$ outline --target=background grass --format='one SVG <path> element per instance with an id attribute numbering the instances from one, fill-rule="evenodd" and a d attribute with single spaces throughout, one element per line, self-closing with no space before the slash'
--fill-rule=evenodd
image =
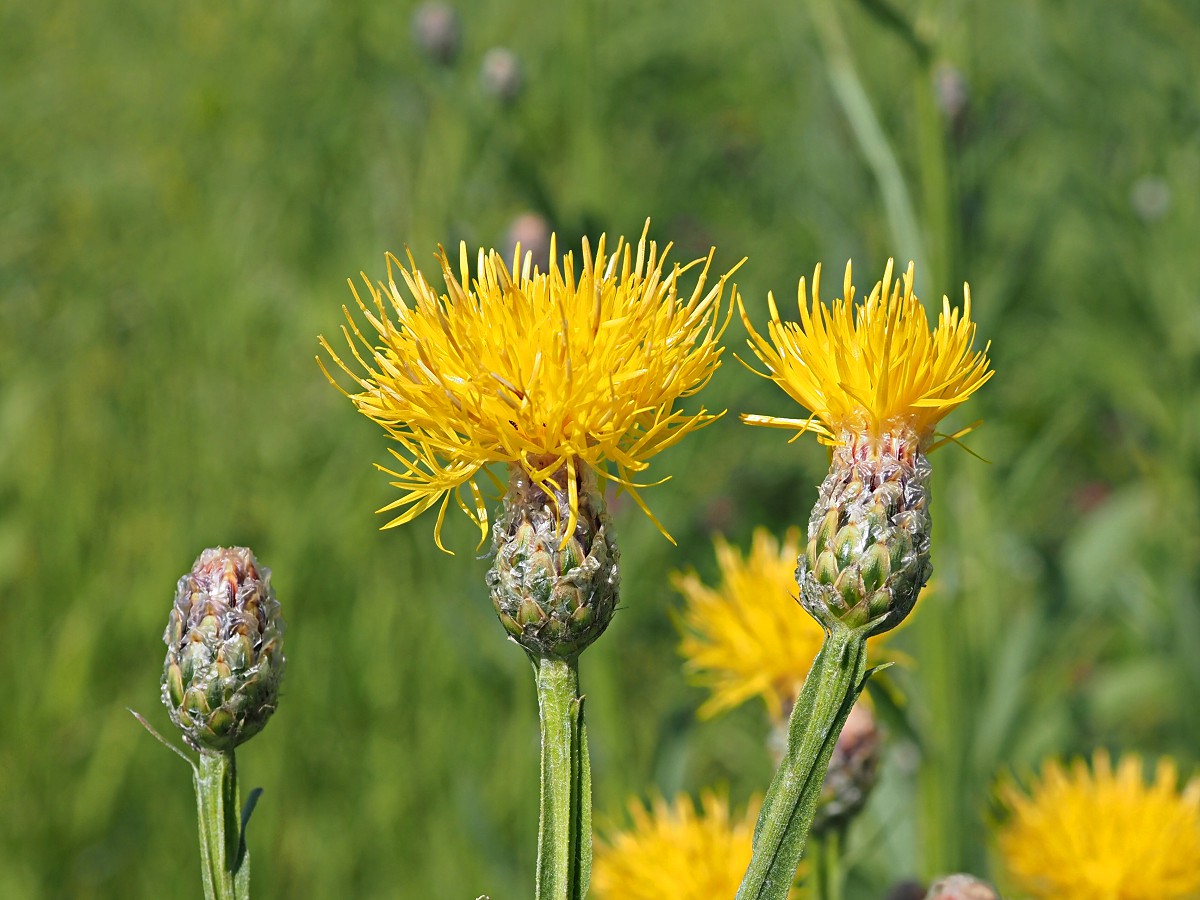
<path id="1" fill-rule="evenodd" d="M 431 518 L 384 534 L 371 511 L 389 501 L 383 436 L 325 383 L 313 361 L 317 335 L 337 330 L 348 274 L 383 272 L 383 252 L 408 246 L 427 265 L 437 243 L 500 246 L 518 213 L 542 213 L 569 247 L 601 230 L 676 240 L 681 261 L 717 245 L 719 267 L 749 255 L 738 282 L 759 321 L 768 289 L 785 301 L 818 260 L 835 273 L 852 256 L 861 289 L 889 257 L 920 253 L 919 286 L 930 304 L 968 278 L 998 375 L 949 425 L 988 420 L 966 443 L 990 465 L 950 447 L 935 456 L 935 584 L 901 643 L 918 663 L 897 675 L 912 731 L 896 728 L 882 787 L 854 832 L 852 897 L 880 897 L 893 879 L 959 869 L 1000 876 L 986 836 L 996 772 L 1099 746 L 1173 754 L 1190 767 L 1200 745 L 1200 253 L 1200 4 L 1159 0 L 1135 4 L 895 2 L 929 52 L 925 61 L 873 3 L 840 6 L 841 56 L 823 4 L 578 3 L 462 3 L 462 46 L 454 64 L 441 67 L 413 46 L 409 3 L 297 0 L 266 4 L 48 2 L 0 8 L 0 689 L 0 897 L 199 897 L 194 813 L 186 768 L 138 729 L 127 706 L 170 728 L 157 696 L 162 633 L 176 580 L 205 545 L 249 544 L 272 569 L 288 621 L 286 694 L 271 726 L 240 753 L 244 778 L 267 789 L 250 830 L 257 897 L 527 897 L 536 830 L 536 712 L 527 663 L 493 620 L 465 521 L 447 528 L 455 559 L 434 550 Z M 666 573 L 690 565 L 711 576 L 714 531 L 746 544 L 751 528 L 805 522 L 826 462 L 818 446 L 738 425 L 736 411 L 789 413 L 786 398 L 730 360 L 704 397 L 729 416 L 655 461 L 653 470 L 676 477 L 647 497 L 680 544 L 671 547 L 627 501 L 614 501 L 625 563 L 623 611 L 585 661 L 598 813 L 619 823 L 627 796 L 725 783 L 738 803 L 767 784 L 766 716 L 753 706 L 701 725 L 693 715 L 702 697 L 680 674 Z M 486 49 L 502 44 L 520 56 L 525 80 L 514 103 L 489 95 L 477 74 Z M 850 63 L 886 143 L 864 142 L 834 89 Z M 905 231 L 890 200 L 908 197 L 916 230 Z"/>

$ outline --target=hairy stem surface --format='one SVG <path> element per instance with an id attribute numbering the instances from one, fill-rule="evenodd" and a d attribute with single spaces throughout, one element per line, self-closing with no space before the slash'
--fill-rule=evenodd
<path id="1" fill-rule="evenodd" d="M 577 659 L 534 658 L 541 725 L 541 795 L 537 871 L 536 900 L 582 900 L 587 889 L 591 863 L 591 795 L 590 772 L 582 705 L 584 699 L 579 695 Z"/>
<path id="2" fill-rule="evenodd" d="M 841 729 L 866 680 L 866 630 L 836 629 L 827 635 L 821 651 L 809 673 L 789 721 L 787 749 L 765 797 L 755 831 L 753 855 L 737 895 L 737 900 L 784 900 L 791 888 L 813 820 L 828 764 Z"/>

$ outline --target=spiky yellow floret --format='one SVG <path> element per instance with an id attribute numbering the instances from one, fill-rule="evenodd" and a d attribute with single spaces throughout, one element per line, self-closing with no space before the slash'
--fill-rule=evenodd
<path id="1" fill-rule="evenodd" d="M 773 296 L 769 296 L 768 340 L 755 331 L 743 306 L 740 313 L 750 334 L 749 346 L 768 371 L 762 375 L 771 379 L 812 414 L 807 420 L 743 414 L 745 423 L 815 432 L 823 443 L 836 444 L 848 433 L 914 435 L 927 450 L 937 422 L 969 397 L 992 376 L 986 350 L 972 351 L 976 328 L 970 317 L 970 290 L 965 284 L 963 310 L 953 309 L 945 297 L 936 329 L 931 334 L 924 309 L 913 292 L 914 274 L 912 262 L 900 281 L 893 281 L 893 262 L 889 260 L 883 275 L 866 300 L 856 305 L 850 262 L 845 269 L 843 296 L 828 307 L 819 299 L 821 266 L 815 269 L 811 305 L 808 299 L 805 279 L 801 279 L 798 292 L 799 322 L 782 322 Z"/>
<path id="2" fill-rule="evenodd" d="M 780 719 L 789 710 L 824 640 L 823 629 L 796 601 L 795 571 L 801 548 L 799 528 L 788 529 L 782 543 L 761 526 L 754 531 L 748 556 L 718 535 L 714 542 L 721 580 L 715 589 L 704 584 L 695 572 L 672 572 L 671 583 L 686 599 L 679 620 L 683 636 L 679 649 L 696 681 L 712 692 L 698 712 L 706 718 L 737 706 L 756 695 L 763 698 L 773 719 Z"/>
<path id="3" fill-rule="evenodd" d="M 650 457 L 718 417 L 704 409 L 688 414 L 676 408 L 678 401 L 702 389 L 718 366 L 723 349 L 718 341 L 729 318 L 719 315 L 724 286 L 732 271 L 705 290 L 712 257 L 666 269 L 667 246 L 661 254 L 644 232 L 636 250 L 621 238 L 610 257 L 602 235 L 593 254 L 585 238 L 579 276 L 571 253 L 559 265 L 552 237 L 549 272 L 542 273 L 516 251 L 511 272 L 497 252 L 479 253 L 474 281 L 470 277 L 466 244 L 461 245 L 458 276 L 443 251 L 438 257 L 447 291 L 439 296 L 409 256 L 407 267 L 388 254 L 388 281 L 374 286 L 364 274 L 369 303 L 351 283 L 359 309 L 376 334 L 365 337 L 348 309 L 344 334 L 361 372 L 346 364 L 322 337 L 322 347 L 362 390 L 347 396 L 400 446 L 391 449 L 400 470 L 381 468 L 403 494 L 379 512 L 400 511 L 384 528 L 405 523 L 441 501 L 435 533 L 439 546 L 442 521 L 451 495 L 487 537 L 487 509 L 476 478 L 489 462 L 522 466 L 534 481 L 550 493 L 562 471 L 572 492 L 581 466 L 624 486 L 647 514 L 632 477 L 644 470 Z M 693 290 L 680 296 L 680 275 L 698 263 L 702 267 Z M 573 531 L 578 505 L 572 501 L 565 535 Z M 464 484 L 470 487 L 471 504 L 461 496 Z M 409 298 L 396 284 L 397 270 Z"/>
<path id="4" fill-rule="evenodd" d="M 597 842 L 590 895 L 598 900 L 708 900 L 734 897 L 750 860 L 757 805 L 753 803 L 740 818 L 732 818 L 727 799 L 710 790 L 701 794 L 699 812 L 688 795 L 679 795 L 672 804 L 660 797 L 653 800 L 648 810 L 639 800 L 630 800 L 631 829 L 613 833 Z"/>
<path id="5" fill-rule="evenodd" d="M 1158 761 L 1153 784 L 1144 781 L 1142 760 L 1134 755 L 1123 756 L 1114 772 L 1107 753 L 1096 752 L 1090 772 L 1084 760 L 1075 760 L 1068 769 L 1052 761 L 1045 766 L 1041 780 L 1033 782 L 1028 796 L 1010 782 L 1001 787 L 1001 797 L 1013 814 L 1000 836 L 1000 845 L 1008 870 L 1032 896 L 1041 900 L 1176 900 L 1200 896 L 1200 780 L 1193 779 L 1179 792 L 1177 767 L 1169 758 Z"/>

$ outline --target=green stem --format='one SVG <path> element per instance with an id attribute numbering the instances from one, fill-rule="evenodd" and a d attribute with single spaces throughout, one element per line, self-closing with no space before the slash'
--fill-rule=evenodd
<path id="1" fill-rule="evenodd" d="M 911 196 L 897 156 L 877 116 L 857 71 L 850 45 L 838 15 L 835 0 L 810 0 L 809 6 L 826 63 L 827 72 L 833 92 L 845 115 L 865 160 L 874 175 L 879 186 L 889 227 L 896 251 L 901 260 L 914 260 L 918 271 L 923 271 L 926 260 L 922 237 Z"/>
<path id="2" fill-rule="evenodd" d="M 828 634 L 806 680 L 789 721 L 787 749 L 765 797 L 755 831 L 753 856 L 737 894 L 737 900 L 784 900 L 789 893 L 812 824 L 828 764 L 841 729 L 866 680 L 866 632 L 839 628 Z"/>
<path id="3" fill-rule="evenodd" d="M 194 780 L 197 798 L 203 882 L 206 900 L 249 900 L 250 856 L 240 844 L 241 824 L 235 753 L 231 750 L 224 752 L 201 750 L 199 763 Z"/>
<path id="4" fill-rule="evenodd" d="M 844 875 L 842 863 L 842 847 L 844 839 L 843 829 L 834 828 L 817 837 L 813 837 L 814 851 L 811 855 L 812 865 L 811 875 L 812 895 L 813 900 L 842 900 L 843 894 Z"/>
<path id="5" fill-rule="evenodd" d="M 577 659 L 535 658 L 534 662 L 541 723 L 541 796 L 537 869 L 536 900 L 582 900 L 587 890 L 591 863 L 591 788 L 586 729 L 583 720 L 583 698 L 579 695 Z"/>
<path id="6" fill-rule="evenodd" d="M 946 125 L 936 103 L 932 57 L 928 54 L 918 57 L 919 73 L 915 90 L 915 104 L 918 146 L 923 197 L 923 210 L 926 229 L 930 283 L 937 293 L 953 294 L 953 283 L 955 279 L 959 228 L 954 220 L 956 203 L 947 145 Z"/>

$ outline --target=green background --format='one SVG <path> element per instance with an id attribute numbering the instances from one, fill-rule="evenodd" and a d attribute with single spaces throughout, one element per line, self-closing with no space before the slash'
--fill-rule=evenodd
<path id="1" fill-rule="evenodd" d="M 318 332 L 337 338 L 347 275 L 384 273 L 383 252 L 408 247 L 427 266 L 437 244 L 504 247 L 509 222 L 525 211 L 543 214 L 569 248 L 583 235 L 651 233 L 685 261 L 716 245 L 721 270 L 749 256 L 737 279 L 753 318 L 764 321 L 768 289 L 789 307 L 798 276 L 854 258 L 860 290 L 877 279 L 888 256 L 918 256 L 918 286 L 932 310 L 967 279 L 998 375 L 946 427 L 987 420 L 965 443 L 987 463 L 950 446 L 934 455 L 936 584 L 898 644 L 916 660 L 893 678 L 907 700 L 876 797 L 853 833 L 851 897 L 880 897 L 893 879 L 963 869 L 1000 877 L 989 836 L 996 773 L 1099 747 L 1174 755 L 1190 769 L 1200 742 L 1200 260 L 1200 7 L 1197 3 L 895 2 L 909 33 L 878 4 L 775 3 L 462 3 L 458 57 L 442 66 L 414 45 L 410 4 L 307 0 L 229 4 L 48 2 L 0 8 L 0 620 L 0 897 L 200 897 L 195 816 L 187 769 L 137 727 L 126 706 L 171 729 L 158 697 L 163 632 L 176 580 L 206 545 L 248 544 L 270 568 L 288 621 L 285 693 L 272 724 L 238 755 L 245 783 L 266 788 L 249 832 L 256 897 L 504 898 L 530 896 L 536 831 L 536 710 L 528 663 L 493 618 L 468 522 L 447 526 L 451 558 L 433 549 L 433 516 L 382 534 L 374 512 L 394 495 L 372 463 L 388 461 L 383 434 L 328 386 L 314 362 Z M 649 473 L 676 477 L 645 495 L 680 545 L 668 544 L 625 497 L 612 500 L 623 550 L 624 602 L 612 628 L 583 659 L 599 819 L 620 824 L 629 795 L 725 784 L 739 806 L 769 779 L 765 712 L 757 705 L 699 724 L 700 693 L 681 673 L 668 572 L 692 565 L 711 580 L 715 530 L 746 546 L 753 526 L 804 523 L 827 459 L 815 442 L 738 424 L 738 411 L 796 415 L 785 395 L 729 358 L 702 399 L 728 416 L 655 460 Z M 511 47 L 524 69 L 519 96 L 506 102 L 480 82 L 480 61 L 491 46 Z M 741 355 L 745 333 L 735 320 L 725 342 Z"/>

